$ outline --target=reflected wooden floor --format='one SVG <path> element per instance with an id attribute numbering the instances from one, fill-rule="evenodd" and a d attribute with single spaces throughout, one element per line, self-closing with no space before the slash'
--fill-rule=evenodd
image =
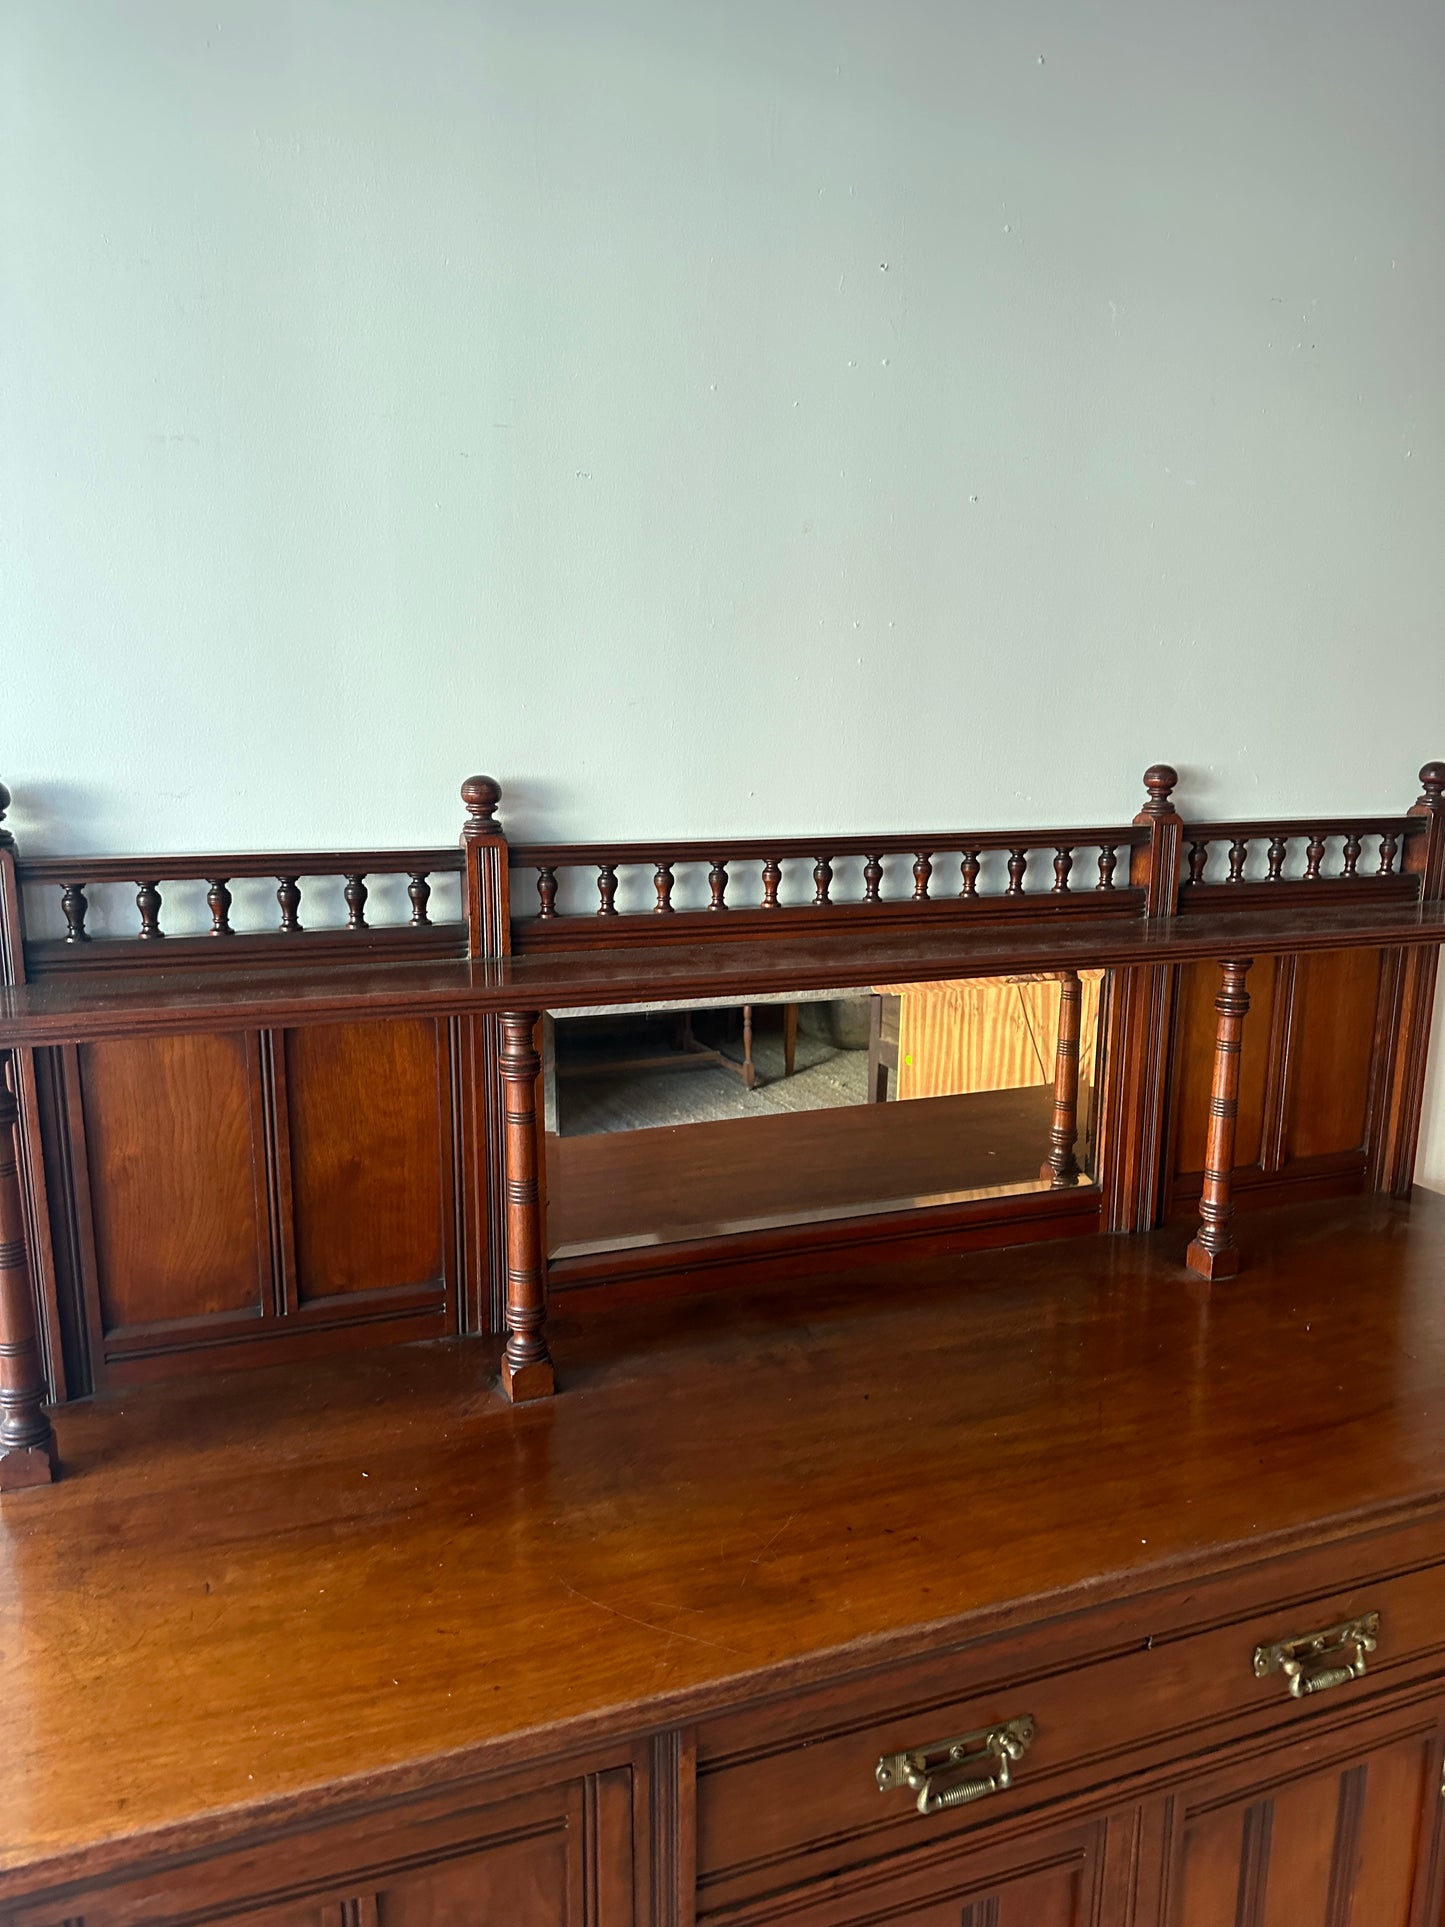
<path id="1" fill-rule="evenodd" d="M 1039 1167 L 1047 1151 L 1053 1093 L 1044 1086 L 578 1137 L 547 1136 L 548 1246 L 552 1258 L 707 1236 L 714 1232 L 856 1214 L 919 1200 L 1039 1186 Z"/>

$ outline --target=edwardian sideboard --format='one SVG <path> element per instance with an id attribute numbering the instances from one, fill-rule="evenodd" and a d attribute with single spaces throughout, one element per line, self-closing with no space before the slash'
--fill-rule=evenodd
<path id="1" fill-rule="evenodd" d="M 0 822 L 0 1704 L 0 1916 L 8 1927 L 247 1921 L 274 1927 L 495 1923 L 952 1923 L 954 1927 L 1438 1927 L 1445 1914 L 1445 1205 L 1411 1191 L 1445 889 L 1445 765 L 1402 814 L 1190 824 L 1161 765 L 1127 824 L 1013 832 L 509 847 L 490 779 L 469 779 L 459 849 L 25 860 Z M 770 998 L 1043 972 L 1059 979 L 1057 1043 L 1037 1180 L 732 1226 L 560 1254 L 549 1237 L 537 1042 L 545 1012 Z M 1088 1160 L 1080 1152 L 1080 973 L 1104 971 Z"/>

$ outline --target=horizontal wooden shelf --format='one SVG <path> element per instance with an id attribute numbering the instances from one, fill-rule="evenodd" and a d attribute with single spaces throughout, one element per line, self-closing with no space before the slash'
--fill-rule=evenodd
<path id="1" fill-rule="evenodd" d="M 1128 917 L 989 921 L 976 928 L 800 935 L 769 941 L 559 951 L 477 961 L 441 959 L 368 965 L 339 963 L 240 969 L 166 969 L 51 979 L 0 992 L 0 1048 L 55 1045 L 126 1035 L 276 1028 L 374 1018 L 561 1009 L 852 988 L 1071 967 L 1143 967 L 1204 959 L 1445 943 L 1445 904 L 1390 901 L 1333 908 L 1324 893 L 1301 888 L 1300 903 L 1150 920 Z"/>

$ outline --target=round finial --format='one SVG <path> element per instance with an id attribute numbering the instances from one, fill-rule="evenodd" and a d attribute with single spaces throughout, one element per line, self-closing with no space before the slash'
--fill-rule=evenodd
<path id="1" fill-rule="evenodd" d="M 1422 786 L 1422 794 L 1419 800 L 1422 805 L 1440 806 L 1445 792 L 1445 762 L 1434 761 L 1424 765 L 1418 775 Z"/>
<path id="2" fill-rule="evenodd" d="M 1161 815 L 1169 813 L 1171 792 L 1179 781 L 1178 772 L 1169 765 L 1160 764 L 1151 767 L 1145 772 L 1143 780 L 1149 799 L 1144 807 L 1151 815 Z"/>
<path id="3" fill-rule="evenodd" d="M 502 795 L 500 786 L 492 777 L 477 774 L 463 781 L 460 792 L 468 811 L 469 827 L 490 828 L 494 825 L 495 814 Z"/>
<path id="4" fill-rule="evenodd" d="M 13 835 L 3 827 L 3 820 L 12 800 L 12 795 L 4 783 L 0 781 L 0 847 L 15 847 Z"/>

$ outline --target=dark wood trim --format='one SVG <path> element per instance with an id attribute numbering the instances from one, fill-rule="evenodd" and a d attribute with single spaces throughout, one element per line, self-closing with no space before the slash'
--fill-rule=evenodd
<path id="1" fill-rule="evenodd" d="M 672 910 L 660 929 L 649 913 L 629 912 L 601 921 L 579 915 L 561 914 L 547 920 L 513 919 L 512 952 L 529 956 L 693 944 L 712 941 L 767 943 L 795 940 L 825 930 L 844 935 L 905 935 L 919 930 L 968 932 L 1012 928 L 1020 923 L 1062 925 L 1077 921 L 1128 920 L 1141 914 L 1143 893 L 1123 886 L 1103 898 L 1081 890 L 1062 899 L 1040 894 L 1009 902 L 1002 897 L 981 897 L 970 902 L 931 897 L 925 900 L 867 905 L 781 904 L 771 911 L 728 909 L 720 920 L 707 910 Z"/>
<path id="2" fill-rule="evenodd" d="M 19 1170 L 20 1138 L 19 1072 L 11 1055 L 0 1055 L 0 1493 L 51 1482 L 54 1476 L 57 1456 L 54 1433 L 44 1406 L 46 1388 L 40 1348 L 36 1301 L 27 1258 L 25 1214 Z"/>
<path id="3" fill-rule="evenodd" d="M 1274 882 L 1256 881 L 1186 884 L 1181 891 L 1180 915 L 1221 914 L 1233 911 L 1254 913 L 1270 907 L 1299 908 L 1300 893 L 1325 894 L 1328 907 L 1413 902 L 1419 899 L 1418 883 L 1408 876 L 1391 878 L 1323 879 L 1312 883 L 1299 879 Z"/>
<path id="4" fill-rule="evenodd" d="M 1071 924 L 1020 916 L 1014 930 L 979 930 L 966 945 L 948 931 L 917 930 L 905 939 L 847 933 L 768 943 L 706 944 L 537 955 L 292 972 L 134 975 L 103 987 L 79 978 L 0 990 L 0 1049 L 89 1040 L 111 1036 L 283 1027 L 369 1018 L 556 1009 L 769 994 L 1073 968 L 1126 968 L 1215 959 L 1228 954 L 1272 955 L 1358 947 L 1431 948 L 1445 941 L 1445 903 L 1433 901 L 1368 911 L 1354 908 L 1222 917 L 1094 918 Z"/>
<path id="5" fill-rule="evenodd" d="M 297 968 L 298 954 L 306 966 L 375 964 L 465 957 L 467 924 L 457 921 L 434 924 L 423 930 L 397 927 L 306 929 L 292 936 L 276 931 L 236 934 L 219 942 L 206 937 L 167 936 L 164 946 L 166 967 L 198 972 Z M 32 980 L 91 976 L 100 973 L 155 972 L 158 963 L 153 948 L 132 938 L 95 938 L 82 948 L 56 938 L 29 942 L 25 953 Z"/>

